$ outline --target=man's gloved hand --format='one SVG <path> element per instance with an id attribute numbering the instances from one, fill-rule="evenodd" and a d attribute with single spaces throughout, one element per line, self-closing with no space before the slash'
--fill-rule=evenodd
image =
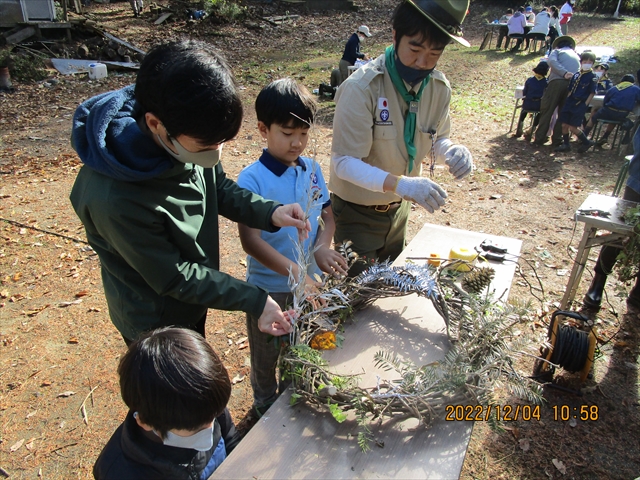
<path id="1" fill-rule="evenodd" d="M 458 180 L 464 178 L 472 171 L 473 165 L 473 161 L 472 156 L 468 148 L 462 145 L 452 145 L 445 153 L 445 164 L 449 166 L 450 173 Z"/>
<path id="2" fill-rule="evenodd" d="M 437 184 L 427 178 L 421 177 L 409 177 L 401 176 L 398 181 L 395 192 L 405 200 L 414 201 L 431 213 L 443 206 L 447 197 L 447 193 Z"/>

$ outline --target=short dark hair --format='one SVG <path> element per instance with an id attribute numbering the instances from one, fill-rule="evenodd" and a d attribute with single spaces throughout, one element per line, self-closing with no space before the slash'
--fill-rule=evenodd
<path id="1" fill-rule="evenodd" d="M 395 31 L 395 40 L 398 44 L 403 36 L 412 36 L 420 34 L 422 42 L 429 41 L 432 46 L 444 47 L 453 41 L 451 37 L 429 20 L 411 4 L 403 1 L 396 8 L 393 14 L 392 21 L 392 26 Z"/>
<path id="2" fill-rule="evenodd" d="M 275 81 L 263 88 L 256 98 L 255 107 L 257 119 L 269 127 L 273 124 L 290 126 L 294 128 L 310 128 L 314 121 L 317 110 L 316 102 L 306 87 L 289 78 L 283 78 Z"/>
<path id="3" fill-rule="evenodd" d="M 621 82 L 626 82 L 635 83 L 635 79 L 633 75 L 631 74 L 626 74 L 622 77 Z"/>
<path id="4" fill-rule="evenodd" d="M 227 371 L 217 355 L 212 348 L 202 336 L 194 331 L 182 328 L 168 327 L 145 333 L 131 345 L 120 361 L 118 368 L 122 398 L 131 411 L 137 412 L 141 422 L 151 426 L 164 438 L 170 429 L 196 430 L 211 422 L 224 411 L 231 394 L 231 385 Z"/>
<path id="5" fill-rule="evenodd" d="M 513 12 L 512 8 L 507 8 L 506 13 L 508 14 L 512 14 Z"/>
<path id="6" fill-rule="evenodd" d="M 591 51 L 584 51 L 580 56 L 580 60 L 581 62 L 586 61 L 590 61 L 595 62 L 596 58 L 596 55 Z"/>
<path id="7" fill-rule="evenodd" d="M 223 56 L 212 46 L 201 41 L 187 40 L 160 44 L 151 49 L 142 62 L 137 77 L 135 91 L 135 98 L 142 109 L 142 113 L 151 112 L 160 119 L 171 136 L 187 135 L 195 138 L 204 145 L 219 144 L 234 138 L 240 129 L 243 115 L 242 104 L 235 79 Z"/>

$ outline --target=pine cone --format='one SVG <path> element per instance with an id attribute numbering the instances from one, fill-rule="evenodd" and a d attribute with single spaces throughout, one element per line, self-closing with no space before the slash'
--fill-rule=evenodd
<path id="1" fill-rule="evenodd" d="M 464 290 L 470 293 L 480 293 L 490 284 L 495 275 L 495 269 L 488 267 L 477 268 L 470 272 L 462 278 L 461 285 Z"/>

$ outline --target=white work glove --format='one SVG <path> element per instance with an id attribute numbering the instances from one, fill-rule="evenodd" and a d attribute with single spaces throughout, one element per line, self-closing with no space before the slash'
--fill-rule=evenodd
<path id="1" fill-rule="evenodd" d="M 411 177 L 401 176 L 398 181 L 395 191 L 396 194 L 406 200 L 413 201 L 417 203 L 431 213 L 443 206 L 447 197 L 447 193 L 437 184 L 427 178 L 421 177 Z"/>
<path id="2" fill-rule="evenodd" d="M 467 176 L 473 170 L 473 161 L 472 156 L 468 148 L 462 145 L 452 145 L 445 153 L 445 164 L 448 165 L 450 173 L 458 180 L 459 180 Z"/>

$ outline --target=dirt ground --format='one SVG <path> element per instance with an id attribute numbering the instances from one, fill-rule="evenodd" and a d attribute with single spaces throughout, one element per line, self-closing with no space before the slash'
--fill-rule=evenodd
<path id="1" fill-rule="evenodd" d="M 100 278 L 100 262 L 86 243 L 84 231 L 67 198 L 81 164 L 69 143 L 71 119 L 77 104 L 93 95 L 129 84 L 135 80 L 131 73 L 111 73 L 103 82 L 89 81 L 84 75 L 64 76 L 51 72 L 52 81 L 17 86 L 15 94 L 0 94 L 0 475 L 16 478 L 89 478 L 97 454 L 127 412 L 120 398 L 115 368 L 125 345 L 109 319 Z M 436 171 L 436 180 L 450 193 L 447 205 L 433 216 L 416 206 L 410 219 L 410 239 L 426 222 L 522 239 L 521 275 L 515 276 L 510 301 L 532 301 L 539 317 L 526 331 L 537 344 L 546 334 L 547 313 L 558 307 L 582 230 L 573 220 L 573 214 L 590 192 L 610 194 L 623 160 L 608 149 L 584 154 L 554 154 L 551 146 L 534 147 L 506 135 L 511 119 L 513 86 L 522 83 L 539 57 L 532 55 L 511 56 L 507 70 L 495 70 L 492 54 L 475 50 L 469 55 L 486 56 L 485 67 L 474 70 L 447 61 L 447 52 L 439 65 L 453 84 L 454 97 L 469 88 L 480 98 L 494 91 L 503 104 L 498 113 L 469 114 L 464 104 L 453 102 L 453 141 L 468 146 L 474 156 L 477 170 L 466 180 L 455 182 L 442 167 Z M 640 475 L 640 406 L 638 398 L 638 356 L 640 352 L 640 318 L 627 313 L 625 301 L 614 294 L 615 278 L 607 286 L 608 302 L 595 319 L 600 341 L 592 378 L 581 386 L 575 375 L 563 371 L 555 377 L 558 384 L 575 392 L 547 388 L 541 421 L 509 423 L 500 434 L 479 422 L 474 428 L 461 479 L 518 478 L 634 478 Z M 360 13 L 301 14 L 294 25 L 256 29 L 242 24 L 216 27 L 180 22 L 154 27 L 151 16 L 133 19 L 127 2 L 91 5 L 86 13 L 116 35 L 145 50 L 161 38 L 200 37 L 218 46 L 227 54 L 244 90 L 247 114 L 239 137 L 224 148 L 223 165 L 232 178 L 258 157 L 263 146 L 256 129 L 252 103 L 264 79 L 255 77 L 246 60 L 259 64 L 281 56 L 283 65 L 265 76 L 293 75 L 304 83 L 308 72 L 283 60 L 302 62 L 292 45 L 303 45 L 308 53 L 318 41 L 336 43 L 335 63 L 325 65 L 327 82 L 349 30 L 363 22 L 378 34 L 376 48 L 391 40 L 387 19 L 394 0 L 364 2 Z M 236 422 L 243 418 L 251 405 L 248 344 L 237 341 L 246 334 L 243 313 L 210 311 L 206 336 L 222 357 L 234 382 L 230 408 Z M 638 26 L 579 14 L 572 22 L 572 33 L 579 43 L 616 45 L 616 38 L 638 37 Z M 235 224 L 221 217 L 221 270 L 243 279 L 244 259 Z M 327 177 L 331 140 L 331 103 L 323 99 L 321 106 L 326 115 L 316 130 L 317 156 Z M 554 406 L 598 406 L 598 421 L 564 421 L 553 418 Z M 493 7 L 474 3 L 471 8 L 466 35 L 476 47 L 482 41 L 482 20 Z M 283 14 L 284 7 L 251 3 L 253 13 Z M 582 298 L 592 274 L 587 267 L 576 299 Z M 527 359 L 518 366 L 529 372 L 533 363 Z M 536 286 L 539 277 L 545 292 L 530 289 L 529 284 Z M 628 72 L 635 72 L 640 64 L 628 65 Z"/>

